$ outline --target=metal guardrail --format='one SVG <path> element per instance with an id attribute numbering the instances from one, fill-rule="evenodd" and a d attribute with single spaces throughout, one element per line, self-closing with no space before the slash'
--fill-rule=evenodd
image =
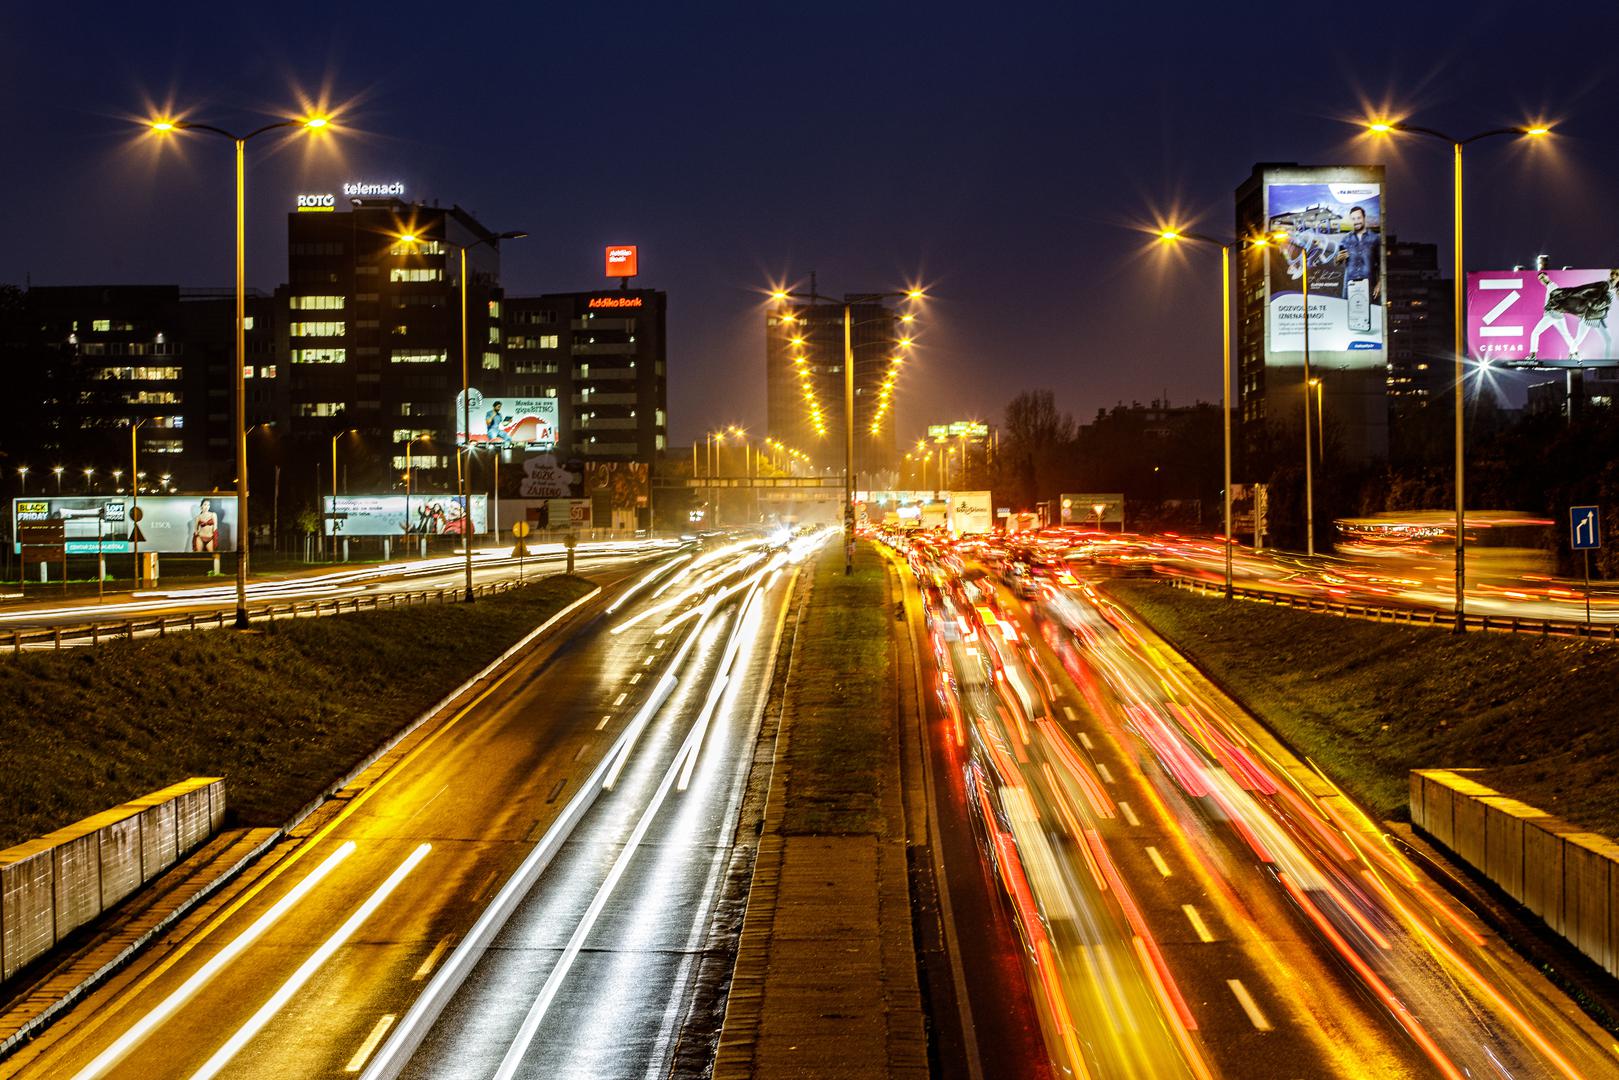
<path id="1" fill-rule="evenodd" d="M 1260 589 L 1238 586 L 1233 588 L 1233 596 L 1238 599 L 1382 623 L 1455 628 L 1454 612 L 1429 608 L 1395 607 L 1366 604 L 1351 604 Z M 1619 623 L 1589 625 L 1582 621 L 1465 614 L 1462 629 L 1619 641 Z M 1162 574 L 1173 587 L 1208 594 L 1224 595 L 1224 585 L 1175 574 Z"/>
<path id="2" fill-rule="evenodd" d="M 234 609 L 220 608 L 215 613 L 195 612 L 109 622 L 18 629 L 0 634 L 0 653 L 20 654 L 26 649 L 59 649 L 116 640 L 132 640 L 138 636 L 165 636 L 169 633 L 207 629 L 221 629 L 235 620 Z M 325 616 L 422 604 L 457 602 L 465 590 L 461 586 L 281 604 L 269 603 L 248 607 L 250 618 L 262 621 Z M 474 585 L 474 596 L 492 596 L 542 579 L 546 574 L 517 581 L 501 581 Z"/>

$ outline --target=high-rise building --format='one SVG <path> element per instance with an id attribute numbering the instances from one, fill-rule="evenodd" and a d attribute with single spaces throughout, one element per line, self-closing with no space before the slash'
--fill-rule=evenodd
<path id="1" fill-rule="evenodd" d="M 454 481 L 455 402 L 461 388 L 461 250 L 466 250 L 468 375 L 473 387 L 501 382 L 503 353 L 498 240 L 460 207 L 439 208 L 388 197 L 352 199 L 348 210 L 304 201 L 289 215 L 288 284 L 277 292 L 286 307 L 288 436 L 303 443 L 353 428 L 371 453 L 355 456 L 348 480 L 356 491 L 392 484 L 407 465 L 407 444 L 423 439 L 408 455 L 424 486 Z"/>
<path id="2" fill-rule="evenodd" d="M 501 392 L 513 397 L 558 398 L 558 454 L 582 461 L 623 461 L 652 463 L 667 446 L 667 390 L 665 336 L 667 294 L 649 289 L 607 290 L 506 298 L 504 311 L 506 357 Z"/>
<path id="3" fill-rule="evenodd" d="M 1279 434 L 1303 425 L 1307 399 L 1316 406 L 1309 423 L 1324 419 L 1330 445 L 1341 460 L 1359 465 L 1388 456 L 1386 293 L 1380 248 L 1386 247 L 1387 223 L 1382 213 L 1383 169 L 1379 166 L 1301 167 L 1293 163 L 1259 163 L 1235 191 L 1235 236 L 1241 241 L 1237 265 L 1237 411 L 1242 477 L 1263 482 Z M 1300 263 L 1309 265 L 1311 377 L 1320 381 L 1311 395 L 1305 390 L 1300 333 L 1304 306 L 1298 288 Z"/>
<path id="4" fill-rule="evenodd" d="M 1386 381 L 1390 407 L 1396 414 L 1412 408 L 1422 409 L 1448 390 L 1453 381 L 1452 324 L 1453 291 L 1451 279 L 1442 276 L 1439 266 L 1437 244 L 1400 241 L 1391 236 L 1387 245 L 1387 303 L 1390 345 Z"/>
<path id="5" fill-rule="evenodd" d="M 854 380 L 855 467 L 857 474 L 893 468 L 896 456 L 894 390 L 904 358 L 900 314 L 884 300 L 867 294 L 847 294 L 842 302 L 774 302 L 766 313 L 765 356 L 769 436 L 809 455 L 816 468 L 842 469 L 845 453 L 844 311 L 848 305 Z"/>

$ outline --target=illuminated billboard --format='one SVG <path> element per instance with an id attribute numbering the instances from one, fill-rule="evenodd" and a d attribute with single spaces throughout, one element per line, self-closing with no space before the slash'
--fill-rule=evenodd
<path id="1" fill-rule="evenodd" d="M 1537 270 L 1472 272 L 1466 277 L 1467 353 L 1476 360 L 1496 364 L 1567 366 L 1619 363 L 1607 321 L 1619 283 L 1619 269 Z"/>
<path id="2" fill-rule="evenodd" d="M 988 424 L 980 421 L 956 421 L 948 424 L 936 424 L 927 426 L 927 436 L 930 441 L 937 442 L 961 438 L 976 441 L 988 439 Z"/>
<path id="3" fill-rule="evenodd" d="M 1266 359 L 1267 365 L 1302 366 L 1306 344 L 1304 282 L 1308 279 L 1308 344 L 1311 364 L 1339 368 L 1372 368 L 1386 364 L 1385 298 L 1382 291 L 1386 268 L 1383 168 L 1379 167 L 1340 166 L 1336 167 L 1267 169 L 1264 174 L 1264 212 L 1268 241 L 1260 254 L 1266 266 Z"/>
<path id="4" fill-rule="evenodd" d="M 510 446 L 542 451 L 553 450 L 558 439 L 559 407 L 557 398 L 486 397 L 475 388 L 470 391 L 470 412 L 471 442 L 474 446 L 483 445 Z M 457 393 L 454 403 L 454 415 L 457 426 L 457 443 L 463 446 L 469 441 L 462 425 L 464 415 L 462 394 Z"/>
<path id="5" fill-rule="evenodd" d="M 139 498 L 141 550 L 165 553 L 215 553 L 235 550 L 234 495 L 207 494 L 203 495 L 147 495 Z M 65 496 L 18 498 L 13 503 L 14 525 L 57 520 L 64 522 L 66 554 L 127 553 L 133 551 L 133 502 L 129 495 L 107 496 Z"/>
<path id="6" fill-rule="evenodd" d="M 400 494 L 323 497 L 323 534 L 362 537 L 417 535 L 436 536 L 460 536 L 463 532 L 462 500 L 458 494 L 414 493 L 408 496 Z M 487 496 L 475 493 L 472 497 L 472 522 L 474 534 L 487 530 Z"/>
<path id="7" fill-rule="evenodd" d="M 615 245 L 605 248 L 605 275 L 610 278 L 628 278 L 638 276 L 638 254 L 636 245 Z"/>

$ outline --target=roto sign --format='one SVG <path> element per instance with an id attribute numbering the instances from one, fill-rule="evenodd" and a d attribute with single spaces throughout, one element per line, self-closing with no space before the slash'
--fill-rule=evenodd
<path id="1" fill-rule="evenodd" d="M 618 245 L 605 248 L 605 273 L 608 278 L 627 278 L 637 276 L 638 270 L 637 246 L 633 245 Z"/>
<path id="2" fill-rule="evenodd" d="M 643 304 L 643 298 L 636 296 L 608 296 L 604 297 L 591 297 L 586 305 L 590 309 L 642 308 Z"/>
<path id="3" fill-rule="evenodd" d="M 335 207 L 335 196 L 329 193 L 324 194 L 301 194 L 297 196 L 296 207 L 298 212 L 332 212 Z"/>

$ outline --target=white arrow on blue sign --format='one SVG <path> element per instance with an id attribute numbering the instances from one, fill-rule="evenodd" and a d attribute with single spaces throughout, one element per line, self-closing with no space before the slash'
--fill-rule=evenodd
<path id="1" fill-rule="evenodd" d="M 1571 544 L 1573 550 L 1589 550 L 1601 548 L 1601 539 L 1599 509 L 1595 506 L 1579 506 L 1570 508 Z"/>

